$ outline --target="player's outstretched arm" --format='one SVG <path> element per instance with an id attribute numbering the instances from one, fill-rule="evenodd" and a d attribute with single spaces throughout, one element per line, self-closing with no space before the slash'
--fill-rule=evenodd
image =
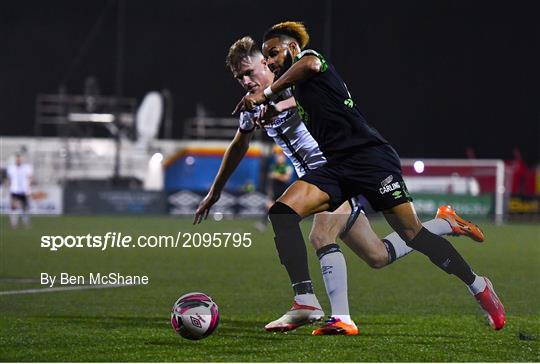
<path id="1" fill-rule="evenodd" d="M 290 97 L 275 104 L 271 104 L 267 105 L 263 108 L 259 118 L 257 118 L 256 123 L 261 127 L 274 120 L 278 115 L 284 111 L 295 108 L 297 107 L 294 97 Z"/>
<path id="2" fill-rule="evenodd" d="M 269 87 L 273 94 L 277 94 L 294 85 L 305 81 L 318 74 L 321 70 L 322 64 L 320 59 L 314 55 L 306 54 L 296 62 L 277 80 Z"/>
<path id="3" fill-rule="evenodd" d="M 218 172 L 208 193 L 199 205 L 195 213 L 193 224 L 199 224 L 202 220 L 207 218 L 210 208 L 219 200 L 221 192 L 229 178 L 236 169 L 249 148 L 249 144 L 253 133 L 242 133 L 238 130 L 233 140 L 228 147 L 225 153 Z"/>
<path id="4" fill-rule="evenodd" d="M 298 83 L 304 82 L 317 74 L 321 71 L 322 64 L 319 58 L 314 55 L 305 55 L 288 69 L 281 77 L 265 90 L 262 90 L 255 93 L 244 96 L 233 111 L 233 115 L 243 110 L 253 110 L 255 106 L 263 103 L 274 95 L 279 93 L 292 86 Z"/>

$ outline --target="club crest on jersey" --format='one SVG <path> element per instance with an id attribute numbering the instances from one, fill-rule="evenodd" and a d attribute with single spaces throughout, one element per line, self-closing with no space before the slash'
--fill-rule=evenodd
<path id="1" fill-rule="evenodd" d="M 393 182 L 395 183 L 385 185 L 379 189 L 381 195 L 401 188 L 401 186 L 399 182 Z M 395 191 L 398 192 L 401 194 L 401 191 Z M 394 196 L 396 195 L 394 194 L 393 194 Z M 398 198 L 397 196 L 396 198 Z"/>

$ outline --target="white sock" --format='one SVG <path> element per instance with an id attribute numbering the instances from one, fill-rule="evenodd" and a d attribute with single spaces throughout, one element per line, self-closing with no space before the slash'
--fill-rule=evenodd
<path id="1" fill-rule="evenodd" d="M 12 211 L 9 215 L 9 217 L 10 223 L 12 228 L 16 228 L 18 223 L 18 216 L 19 216 L 17 212 Z"/>
<path id="2" fill-rule="evenodd" d="M 23 212 L 23 214 L 21 216 L 22 222 L 23 220 L 24 225 L 28 227 L 30 223 L 30 218 L 28 213 L 27 212 Z"/>
<path id="3" fill-rule="evenodd" d="M 395 257 L 389 250 L 390 259 L 390 263 L 408 254 L 414 250 L 409 247 L 401 237 L 395 232 L 393 232 L 385 237 L 383 240 L 384 243 L 390 244 L 393 248 Z M 387 250 L 392 248 L 387 245 Z"/>
<path id="4" fill-rule="evenodd" d="M 320 308 L 321 306 L 315 294 L 309 293 L 296 295 L 295 294 L 294 299 L 298 304 L 303 305 L 311 306 Z"/>
<path id="5" fill-rule="evenodd" d="M 426 229 L 435 234 L 440 236 L 445 235 L 451 234 L 452 233 L 452 229 L 450 225 L 450 223 L 443 219 L 437 218 L 430 220 L 423 223 L 423 225 Z"/>
<path id="6" fill-rule="evenodd" d="M 475 278 L 474 282 L 470 285 L 468 287 L 471 294 L 475 295 L 479 293 L 484 291 L 487 285 L 486 280 L 482 277 L 475 274 Z"/>
<path id="7" fill-rule="evenodd" d="M 354 323 L 351 318 L 350 315 L 336 315 L 332 314 L 332 317 L 338 319 L 339 319 L 343 322 L 348 324 L 352 324 Z"/>
<path id="8" fill-rule="evenodd" d="M 410 253 L 413 249 L 409 247 L 401 237 L 395 232 L 383 238 L 394 247 L 395 255 L 394 261 Z M 450 224 L 446 220 L 437 218 L 424 222 L 423 225 L 426 229 L 435 234 L 440 236 L 449 234 L 453 233 Z"/>
<path id="9" fill-rule="evenodd" d="M 334 243 L 321 248 L 316 252 L 319 257 L 321 269 L 325 286 L 330 303 L 333 317 L 339 318 L 346 323 L 352 323 L 349 313 L 348 296 L 346 261 L 338 245 Z"/>

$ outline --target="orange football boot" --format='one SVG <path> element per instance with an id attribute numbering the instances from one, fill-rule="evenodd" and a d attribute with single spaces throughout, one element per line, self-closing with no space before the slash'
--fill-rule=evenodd
<path id="1" fill-rule="evenodd" d="M 317 329 L 313 330 L 312 335 L 318 336 L 319 335 L 358 335 L 359 331 L 357 327 L 354 323 L 348 324 L 344 322 L 337 318 L 330 317 L 323 326 Z"/>
<path id="2" fill-rule="evenodd" d="M 458 216 L 455 210 L 449 205 L 444 205 L 439 207 L 436 214 L 436 218 L 445 219 L 451 226 L 454 235 L 462 235 L 467 236 L 472 239 L 478 242 L 483 242 L 485 239 L 484 235 L 481 229 L 476 225 L 471 222 L 464 219 Z"/>

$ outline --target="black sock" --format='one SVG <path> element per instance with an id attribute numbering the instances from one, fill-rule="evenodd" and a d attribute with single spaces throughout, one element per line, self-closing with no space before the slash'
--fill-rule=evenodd
<path id="1" fill-rule="evenodd" d="M 269 210 L 269 217 L 275 233 L 275 243 L 281 262 L 285 266 L 294 289 L 298 283 L 308 282 L 311 286 L 311 281 L 309 273 L 306 248 L 303 236 L 299 225 L 301 218 L 297 213 L 288 206 L 280 202 L 276 202 Z"/>
<path id="2" fill-rule="evenodd" d="M 317 250 L 316 253 L 319 259 L 319 260 L 323 258 L 322 257 L 328 254 L 336 252 L 341 252 L 341 250 L 338 244 L 334 243 L 333 243 L 322 247 Z"/>
<path id="3" fill-rule="evenodd" d="M 292 285 L 294 292 L 295 295 L 308 294 L 314 294 L 312 283 L 311 281 L 305 281 L 303 282 L 299 282 Z"/>
<path id="4" fill-rule="evenodd" d="M 436 265 L 445 271 L 449 274 L 453 274 L 462 280 L 465 284 L 469 285 L 473 283 L 475 276 L 470 267 L 456 249 L 445 239 L 437 235 L 422 227 L 421 231 L 409 242 L 407 242 L 407 245 L 425 255 Z"/>

